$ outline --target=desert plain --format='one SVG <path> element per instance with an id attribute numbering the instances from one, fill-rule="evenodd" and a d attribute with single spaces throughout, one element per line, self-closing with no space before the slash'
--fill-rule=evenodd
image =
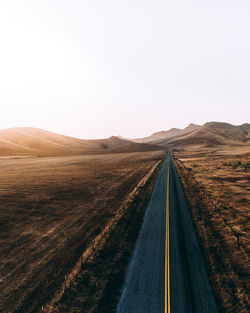
<path id="1" fill-rule="evenodd" d="M 128 262 L 140 230 L 151 193 L 168 149 L 172 150 L 178 172 L 181 179 L 211 284 L 221 313 L 249 313 L 249 287 L 248 280 L 250 271 L 248 258 L 249 254 L 249 199 L 250 129 L 249 124 L 235 126 L 225 123 L 210 122 L 202 126 L 191 124 L 184 129 L 173 129 L 156 133 L 148 137 L 129 140 L 116 137 L 100 140 L 82 140 L 55 134 L 38 129 L 20 128 L 0 131 L 0 312 L 6 313 L 31 312 L 90 312 L 106 313 L 115 312 Z"/>
<path id="2" fill-rule="evenodd" d="M 164 152 L 142 152 L 134 153 L 79 156 L 42 157 L 2 157 L 0 161 L 0 179 L 1 183 L 0 194 L 0 215 L 1 219 L 0 236 L 0 254 L 1 258 L 0 267 L 0 286 L 1 290 L 0 307 L 2 312 L 40 312 L 42 307 L 51 297 L 55 291 L 65 279 L 83 252 L 94 238 L 101 233 L 107 223 L 114 215 L 121 204 L 136 185 L 158 161 L 164 157 Z"/>

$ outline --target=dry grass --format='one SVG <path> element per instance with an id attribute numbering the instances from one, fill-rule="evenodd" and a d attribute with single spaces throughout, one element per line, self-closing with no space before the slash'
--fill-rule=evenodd
<path id="1" fill-rule="evenodd" d="M 42 158 L 2 158 L 0 165 L 0 215 L 1 219 L 0 232 L 0 268 L 1 272 L 0 283 L 1 292 L 0 305 L 0 312 L 35 312 L 52 297 L 55 291 L 64 282 L 64 275 L 69 273 L 75 265 L 81 255 L 87 248 L 93 239 L 101 233 L 105 226 L 116 213 L 121 204 L 142 177 L 165 155 L 161 152 L 147 152 L 143 153 L 118 154 L 94 156 L 77 156 Z"/>
<path id="2" fill-rule="evenodd" d="M 145 211 L 151 196 L 151 193 L 160 170 L 162 162 L 162 160 L 155 164 L 148 173 L 144 176 L 130 193 L 103 230 L 92 242 L 83 254 L 69 276 L 69 280 L 66 286 L 62 286 L 61 290 L 53 299 L 50 303 L 44 307 L 44 311 L 48 313 L 54 313 L 65 312 L 74 313 L 78 312 L 99 313 L 109 313 L 116 312 L 116 307 L 124 281 L 125 272 L 136 240 L 140 231 Z"/>
<path id="3" fill-rule="evenodd" d="M 250 217 L 249 206 L 250 202 L 249 173 L 250 152 L 249 147 L 231 148 L 223 147 L 223 150 L 208 149 L 205 154 L 195 147 L 188 147 L 185 149 L 178 149 L 174 154 L 179 160 L 176 161 L 178 168 L 190 206 L 193 219 L 206 261 L 210 278 L 221 312 L 244 313 L 249 312 L 249 280 L 250 268 L 248 260 L 250 248 L 249 234 L 250 226 Z"/>

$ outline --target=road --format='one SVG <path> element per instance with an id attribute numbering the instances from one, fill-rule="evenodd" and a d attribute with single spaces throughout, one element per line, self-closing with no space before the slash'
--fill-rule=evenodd
<path id="1" fill-rule="evenodd" d="M 175 168 L 170 151 L 161 170 L 152 194 L 151 199 L 146 211 L 143 224 L 128 266 L 122 293 L 117 308 L 117 313 L 216 313 L 218 312 L 212 290 L 210 286 L 203 258 L 199 246 L 187 203 L 184 194 L 181 183 Z"/>

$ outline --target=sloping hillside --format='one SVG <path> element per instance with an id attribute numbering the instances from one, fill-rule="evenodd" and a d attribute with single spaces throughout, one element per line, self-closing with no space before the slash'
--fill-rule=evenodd
<path id="1" fill-rule="evenodd" d="M 156 144 L 161 143 L 161 141 L 169 140 L 176 137 L 185 135 L 186 134 L 190 133 L 200 128 L 201 126 L 193 124 L 190 124 L 189 126 L 183 129 L 175 128 L 173 128 L 167 131 L 162 131 L 154 133 L 150 136 L 142 138 L 133 139 L 134 142 L 141 143 L 151 143 Z"/>
<path id="2" fill-rule="evenodd" d="M 35 128 L 12 128 L 10 129 L 0 130 L 0 156 L 27 156 L 31 155 L 38 156 L 48 156 L 71 155 L 91 154 L 110 153 L 135 152 L 159 150 L 159 147 L 151 145 L 136 143 L 126 140 L 120 139 L 117 137 L 111 137 L 107 139 L 97 140 L 83 140 L 71 137 L 61 135 Z"/>
<path id="3" fill-rule="evenodd" d="M 144 140 L 151 144 L 156 144 L 163 147 L 169 147 L 167 146 L 177 147 L 192 146 L 190 145 L 198 146 L 206 148 L 213 148 L 225 146 L 246 146 L 250 145 L 250 124 L 245 123 L 239 126 L 235 126 L 228 123 L 214 122 L 209 122 L 201 126 L 191 124 L 186 128 L 182 130 L 178 129 L 172 129 L 154 134 L 149 137 L 143 138 L 139 140 Z"/>
<path id="4" fill-rule="evenodd" d="M 135 143 L 135 142 L 129 140 L 121 139 L 115 136 L 113 136 L 107 139 L 99 140 L 98 143 L 102 148 L 103 149 L 114 153 L 129 152 L 135 152 L 150 151 L 158 150 L 162 149 L 158 146 L 150 144 L 139 143 Z"/>
<path id="5" fill-rule="evenodd" d="M 209 148 L 212 147 L 227 145 L 228 146 L 236 146 L 245 145 L 250 143 L 250 124 L 244 124 L 239 126 L 235 126 L 227 123 L 214 122 L 210 122 L 205 124 L 199 129 L 192 132 L 186 135 L 165 142 L 165 144 L 170 144 L 173 146 L 177 146 L 182 145 L 180 146 L 191 145 L 202 145 Z"/>
<path id="6" fill-rule="evenodd" d="M 207 148 L 212 148 L 226 146 L 246 146 L 250 145 L 250 124 L 245 123 L 239 126 L 235 126 L 227 123 L 213 122 L 209 122 L 202 126 L 191 124 L 187 127 L 183 129 L 174 128 L 167 131 L 163 131 L 155 133 L 148 137 L 137 139 L 132 141 L 113 136 L 107 139 L 95 140 L 83 140 L 57 134 L 40 129 L 34 128 L 15 128 L 0 130 L 0 156 L 49 156 L 72 155 L 97 154 L 108 153 L 138 152 L 159 150 L 169 146 L 176 147 L 183 147 L 192 145 Z"/>

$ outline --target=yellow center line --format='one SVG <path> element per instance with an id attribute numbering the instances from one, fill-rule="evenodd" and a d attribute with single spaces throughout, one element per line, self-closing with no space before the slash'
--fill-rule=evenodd
<path id="1" fill-rule="evenodd" d="M 170 313 L 170 274 L 169 255 L 169 177 L 170 173 L 169 170 L 169 166 L 168 164 L 168 168 L 167 187 L 166 208 L 166 237 L 165 256 L 165 313 Z"/>

